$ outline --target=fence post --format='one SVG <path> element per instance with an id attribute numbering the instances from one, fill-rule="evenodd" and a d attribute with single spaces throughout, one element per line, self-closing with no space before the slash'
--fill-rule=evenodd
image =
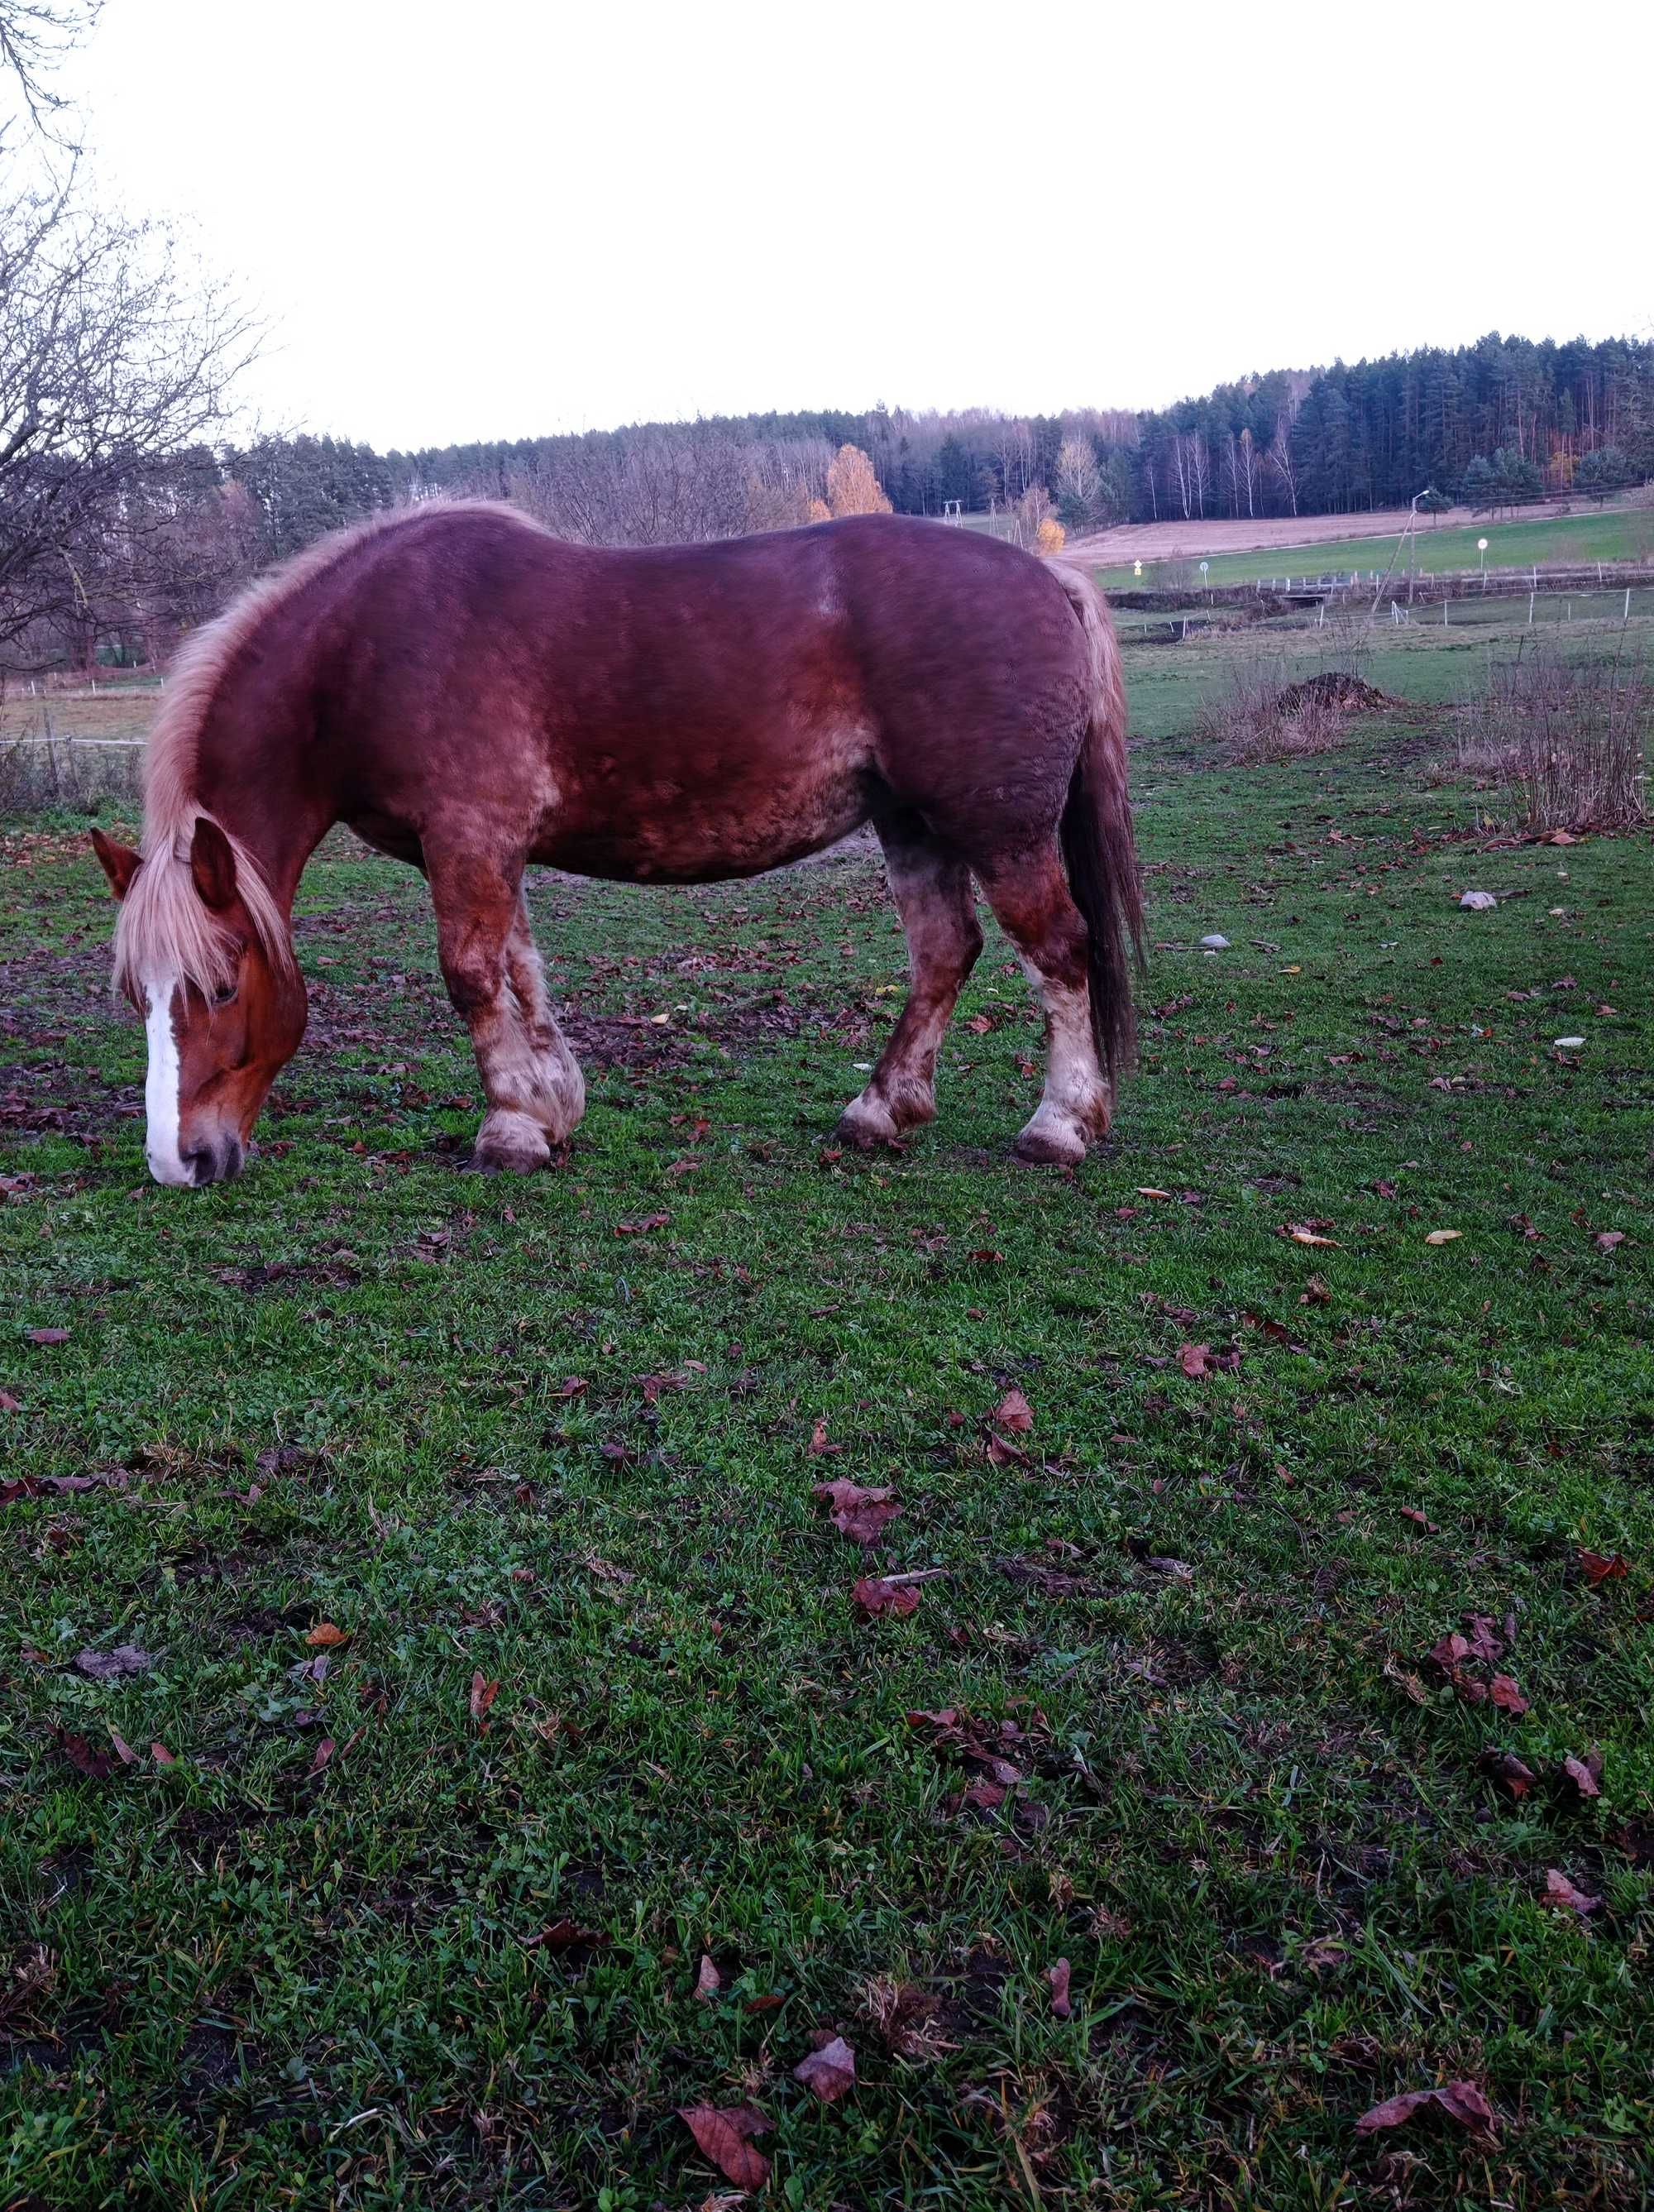
<path id="1" fill-rule="evenodd" d="M 1530 610 L 1527 626 L 1533 627 L 1535 617 L 1535 602 L 1536 594 L 1535 591 L 1530 590 Z"/>
<path id="2" fill-rule="evenodd" d="M 1622 623 L 1628 623 L 1631 591 L 1627 586 L 1625 594 L 1624 613 L 1622 618 Z"/>

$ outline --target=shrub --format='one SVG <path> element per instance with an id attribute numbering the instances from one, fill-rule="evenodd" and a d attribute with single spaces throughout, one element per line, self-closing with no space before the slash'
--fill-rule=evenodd
<path id="1" fill-rule="evenodd" d="M 1326 750 L 1339 740 L 1345 718 L 1326 696 L 1307 684 L 1288 685 L 1285 662 L 1278 658 L 1245 657 L 1227 663 L 1220 688 L 1203 702 L 1197 721 L 1200 735 L 1239 763 L 1253 763 L 1276 761 Z"/>
<path id="2" fill-rule="evenodd" d="M 1485 687 L 1463 708 L 1457 746 L 1459 766 L 1468 774 L 1512 784 L 1518 794 L 1520 826 L 1534 830 L 1627 828 L 1647 819 L 1646 745 L 1654 713 L 1654 693 L 1640 658 L 1565 659 L 1536 649 L 1489 669 Z"/>

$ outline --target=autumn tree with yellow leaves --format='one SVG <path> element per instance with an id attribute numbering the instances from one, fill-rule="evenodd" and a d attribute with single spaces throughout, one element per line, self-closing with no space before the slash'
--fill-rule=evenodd
<path id="1" fill-rule="evenodd" d="M 830 464 L 827 474 L 827 505 L 834 519 L 852 515 L 892 513 L 891 502 L 878 483 L 869 456 L 856 446 L 845 444 Z"/>

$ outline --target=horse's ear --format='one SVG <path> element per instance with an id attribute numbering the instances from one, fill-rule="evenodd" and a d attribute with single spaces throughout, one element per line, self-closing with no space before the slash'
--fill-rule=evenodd
<path id="1" fill-rule="evenodd" d="M 233 904 L 236 896 L 236 869 L 233 851 L 226 833 L 214 822 L 204 817 L 197 819 L 191 847 L 191 868 L 195 888 L 205 905 L 220 913 Z"/>
<path id="2" fill-rule="evenodd" d="M 114 896 L 118 902 L 123 900 L 141 864 L 141 856 L 138 852 L 108 837 L 99 828 L 94 827 L 90 833 L 93 849 L 108 879 Z"/>

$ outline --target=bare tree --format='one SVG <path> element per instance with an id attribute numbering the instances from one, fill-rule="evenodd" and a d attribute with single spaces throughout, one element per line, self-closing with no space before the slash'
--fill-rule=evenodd
<path id="1" fill-rule="evenodd" d="M 1281 481 L 1282 489 L 1289 501 L 1291 514 L 1295 518 L 1298 514 L 1297 464 L 1292 448 L 1290 420 L 1283 411 L 1277 422 L 1275 434 L 1269 449 L 1269 459 Z"/>
<path id="2" fill-rule="evenodd" d="M 1056 474 L 1058 501 L 1065 520 L 1072 525 L 1082 525 L 1092 519 L 1097 504 L 1100 477 L 1094 444 L 1089 436 L 1075 432 L 1063 440 L 1057 456 Z"/>
<path id="3" fill-rule="evenodd" d="M 112 537 L 126 538 L 171 513 L 168 474 L 224 422 L 229 387 L 256 348 L 256 331 L 224 286 L 197 276 L 167 227 L 106 216 L 78 204 L 73 173 L 63 185 L 18 191 L 0 204 L 0 646 L 55 618 L 79 629 L 91 597 L 84 570 L 98 564 Z"/>
<path id="4" fill-rule="evenodd" d="M 0 70 L 10 74 L 33 126 L 45 136 L 58 140 L 67 103 L 47 82 L 57 67 L 94 27 L 101 11 L 102 0 L 0 0 Z"/>

